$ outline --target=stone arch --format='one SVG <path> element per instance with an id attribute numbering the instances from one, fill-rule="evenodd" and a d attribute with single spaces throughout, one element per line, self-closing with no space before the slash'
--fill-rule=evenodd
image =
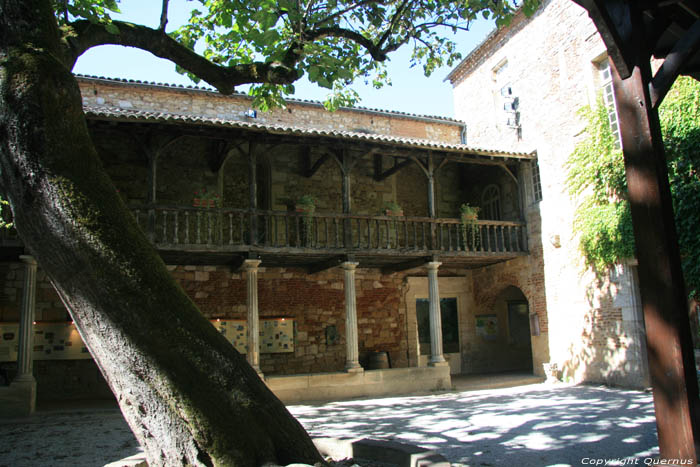
<path id="1" fill-rule="evenodd" d="M 531 339 L 530 322 L 530 302 L 524 292 L 510 281 L 505 281 L 489 290 L 485 290 L 475 298 L 476 309 L 474 319 L 474 330 L 470 366 L 474 372 L 483 373 L 509 372 L 513 371 L 533 373 L 533 349 Z"/>

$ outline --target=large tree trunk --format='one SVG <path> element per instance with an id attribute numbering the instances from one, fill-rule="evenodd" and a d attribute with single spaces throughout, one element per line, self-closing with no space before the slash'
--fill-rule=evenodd
<path id="1" fill-rule="evenodd" d="M 118 401 L 125 418 L 145 450 L 150 465 L 259 465 L 265 463 L 317 462 L 321 460 L 306 432 L 269 390 L 243 358 L 204 317 L 176 283 L 127 210 L 102 167 L 87 130 L 78 86 L 66 65 L 65 50 L 48 0 L 0 0 L 0 182 L 13 210 L 15 225 L 25 245 L 50 277 Z"/>

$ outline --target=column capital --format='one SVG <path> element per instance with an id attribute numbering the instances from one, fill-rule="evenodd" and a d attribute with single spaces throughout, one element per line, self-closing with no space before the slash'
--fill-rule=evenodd
<path id="1" fill-rule="evenodd" d="M 28 265 L 32 265 L 36 266 L 37 264 L 36 259 L 31 255 L 20 255 L 19 257 L 21 261 Z"/>
<path id="2" fill-rule="evenodd" d="M 345 270 L 355 270 L 359 264 L 359 262 L 351 261 L 346 261 L 342 263 L 341 262 L 341 267 Z"/>
<path id="3" fill-rule="evenodd" d="M 425 267 L 429 270 L 436 270 L 441 266 L 442 262 L 435 261 L 431 261 L 431 262 L 426 263 Z"/>
<path id="4" fill-rule="evenodd" d="M 257 259 L 247 259 L 243 261 L 243 266 L 242 264 L 243 269 L 248 270 L 253 270 L 258 268 L 262 261 L 263 260 Z"/>

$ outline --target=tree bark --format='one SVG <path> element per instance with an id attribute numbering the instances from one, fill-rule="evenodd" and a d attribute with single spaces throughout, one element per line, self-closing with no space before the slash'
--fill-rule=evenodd
<path id="1" fill-rule="evenodd" d="M 26 247 L 49 276 L 73 318 L 82 337 L 111 388 L 130 427 L 145 450 L 150 465 L 258 465 L 268 462 L 283 464 L 295 462 L 314 463 L 322 460 L 307 434 L 234 348 L 213 328 L 174 280 L 127 210 L 102 167 L 87 130 L 78 86 L 70 71 L 68 46 L 61 36 L 49 0 L 0 0 L 0 183 L 12 209 L 16 228 Z"/>

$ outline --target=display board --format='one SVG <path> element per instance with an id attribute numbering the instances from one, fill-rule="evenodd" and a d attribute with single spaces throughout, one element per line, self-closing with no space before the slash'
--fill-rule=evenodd
<path id="1" fill-rule="evenodd" d="M 33 355 L 33 360 L 67 360 L 90 359 L 91 357 L 76 328 L 71 322 L 47 323 L 38 322 L 34 324 Z M 287 318 L 268 318 L 260 320 L 260 353 L 285 353 L 294 351 L 294 320 Z M 240 353 L 246 354 L 247 336 L 247 323 L 243 320 L 216 319 L 210 321 Z M 16 361 L 19 344 L 19 323 L 0 323 L 0 362 L 7 362 Z"/>

